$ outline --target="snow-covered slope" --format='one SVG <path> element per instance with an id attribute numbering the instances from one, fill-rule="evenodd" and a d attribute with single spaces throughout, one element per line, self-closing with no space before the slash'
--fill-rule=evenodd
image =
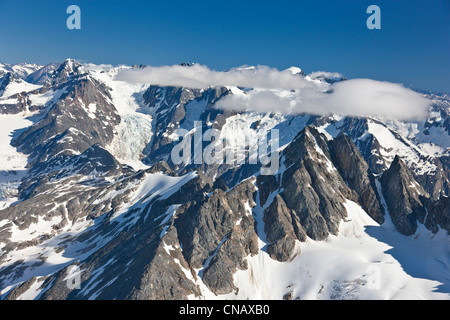
<path id="1" fill-rule="evenodd" d="M 10 72 L 15 74 L 17 76 L 22 79 L 24 79 L 29 75 L 34 72 L 42 68 L 42 66 L 37 64 L 23 63 L 15 64 L 11 65 L 0 62 L 0 77 L 2 73 L 6 73 Z"/>
<path id="2" fill-rule="evenodd" d="M 36 90 L 42 87 L 40 85 L 36 85 L 30 84 L 21 79 L 19 79 L 15 81 L 12 81 L 8 84 L 4 90 L 2 97 L 7 98 L 16 94 L 24 92 L 28 92 Z"/>
<path id="3" fill-rule="evenodd" d="M 330 235 L 325 241 L 315 241 L 309 238 L 305 243 L 297 242 L 300 255 L 289 262 L 279 262 L 273 259 L 264 251 L 253 257 L 248 258 L 249 270 L 235 272 L 234 280 L 239 292 L 221 296 L 206 292 L 205 299 L 235 299 L 244 300 L 249 299 L 278 300 L 284 298 L 306 300 L 349 300 L 360 299 L 365 300 L 420 299 L 448 299 L 450 255 L 448 251 L 449 241 L 445 231 L 433 236 L 428 230 L 421 230 L 415 239 L 403 236 L 395 231 L 389 220 L 381 226 L 368 216 L 366 212 L 357 204 L 349 200 L 345 204 L 348 214 L 347 220 L 341 222 L 339 236 Z M 426 265 L 420 265 L 416 261 L 426 261 Z M 260 248 L 267 244 L 260 241 Z"/>
<path id="4" fill-rule="evenodd" d="M 0 115 L 0 143 L 1 147 L 0 152 L 0 210 L 17 200 L 18 191 L 17 189 L 20 183 L 20 180 L 26 175 L 26 166 L 28 163 L 28 156 L 17 151 L 18 150 L 10 145 L 12 139 L 16 132 L 31 125 L 31 121 L 26 119 L 25 115 Z"/>

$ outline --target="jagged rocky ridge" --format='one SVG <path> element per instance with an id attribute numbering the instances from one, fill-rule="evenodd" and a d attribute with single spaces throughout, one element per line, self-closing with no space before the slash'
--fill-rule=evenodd
<path id="1" fill-rule="evenodd" d="M 170 150 L 177 141 L 169 138 L 176 128 L 192 129 L 193 121 L 202 121 L 203 126 L 224 129 L 231 119 L 240 119 L 241 113 L 224 112 L 214 108 L 215 101 L 232 92 L 227 88 L 200 90 L 151 86 L 142 93 L 142 108 L 149 108 L 154 135 L 143 152 L 148 169 L 136 170 L 118 161 L 108 148 L 122 119 L 110 87 L 73 60 L 68 60 L 57 67 L 47 67 L 51 72 L 47 80 L 40 80 L 43 88 L 23 93 L 27 95 L 59 92 L 44 105 L 34 109 L 32 104 L 22 105 L 12 112 L 42 110 L 38 120 L 14 139 L 13 145 L 30 156 L 28 172 L 18 189 L 20 202 L 0 211 L 0 239 L 1 247 L 0 286 L 4 299 L 17 299 L 32 288 L 39 288 L 36 299 L 180 299 L 203 296 L 206 289 L 217 295 L 240 291 L 232 279 L 235 272 L 248 269 L 247 259 L 263 250 L 277 261 L 288 262 L 301 254 L 297 244 L 308 239 L 323 241 L 330 235 L 339 235 L 339 224 L 347 219 L 346 199 L 359 204 L 377 223 L 384 223 L 387 212 L 399 233 L 412 236 L 420 223 L 434 233 L 441 229 L 449 231 L 447 155 L 426 159 L 420 153 L 419 158 L 435 165 L 435 178 L 425 178 L 416 171 L 417 163 L 405 161 L 398 156 L 383 156 L 383 147 L 375 136 L 367 133 L 372 122 L 389 128 L 373 119 L 320 117 L 305 115 L 282 117 L 278 115 L 256 115 L 247 122 L 252 130 L 280 127 L 284 149 L 280 154 L 280 168 L 276 174 L 265 176 L 259 174 L 260 167 L 252 165 L 222 166 L 193 165 L 180 167 L 170 163 Z M 68 288 L 66 281 L 70 267 L 75 265 L 81 269 L 81 290 Z M 23 239 L 15 235 L 43 221 L 52 223 L 45 231 L 38 230 Z M 53 255 L 61 255 L 59 263 L 51 267 L 47 261 Z M 28 250 L 28 259 L 19 259 L 14 253 Z M 324 129 L 331 126 L 340 132 L 333 137 Z M 440 120 L 427 127 L 439 127 L 449 121 Z M 268 244 L 260 248 L 261 240 Z"/>

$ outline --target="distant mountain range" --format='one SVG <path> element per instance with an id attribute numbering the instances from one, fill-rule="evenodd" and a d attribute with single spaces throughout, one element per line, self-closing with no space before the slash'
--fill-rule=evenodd
<path id="1" fill-rule="evenodd" d="M 444 94 L 421 93 L 430 103 L 427 120 L 403 121 L 374 117 L 354 117 L 338 114 L 319 115 L 225 110 L 216 107 L 217 102 L 229 95 L 245 95 L 253 88 L 215 87 L 204 89 L 150 85 L 115 80 L 118 72 L 141 67 L 82 64 L 71 59 L 41 67 L 35 64 L 0 65 L 0 299 L 424 299 L 450 299 L 450 262 L 448 233 L 450 228 L 450 97 Z M 226 143 L 224 153 L 236 150 L 244 137 L 256 145 L 273 128 L 279 131 L 278 168 L 272 175 L 261 175 L 262 163 L 252 163 L 249 148 L 240 151 L 244 160 L 240 163 L 173 163 L 172 152 L 184 136 L 193 136 L 191 151 L 195 149 L 195 125 L 200 123 L 202 132 L 213 128 Z M 295 74 L 319 85 L 326 93 L 335 83 L 347 80 L 334 74 L 306 75 L 296 67 Z M 210 140 L 203 140 L 201 152 L 207 148 Z M 76 277 L 79 287 L 68 284 Z"/>

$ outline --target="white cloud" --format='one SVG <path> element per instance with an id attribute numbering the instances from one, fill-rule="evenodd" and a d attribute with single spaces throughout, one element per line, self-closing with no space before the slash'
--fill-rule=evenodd
<path id="1" fill-rule="evenodd" d="M 312 111 L 317 108 L 325 113 L 326 111 L 356 116 L 383 116 L 400 120 L 425 118 L 430 101 L 418 93 L 399 84 L 372 80 L 368 79 L 354 79 L 336 83 L 333 86 L 333 93 L 324 95 L 314 95 L 305 99 L 303 106 L 299 103 L 298 107 L 308 109 Z"/>
<path id="2" fill-rule="evenodd" d="M 255 89 L 250 91 L 237 93 L 225 96 L 216 103 L 216 108 L 243 111 L 274 112 L 287 114 L 292 113 L 297 113 L 296 109 L 299 103 L 301 103 L 301 94 L 300 90 L 282 90 L 260 89 Z M 304 92 L 310 92 L 308 90 Z"/>
<path id="3" fill-rule="evenodd" d="M 281 71 L 265 66 L 235 68 L 227 72 L 215 71 L 203 65 L 194 65 L 189 67 L 174 65 L 176 66 L 151 67 L 124 70 L 118 74 L 117 79 L 130 82 L 138 82 L 163 86 L 174 86 L 204 89 L 210 87 L 222 86 L 252 88 L 252 90 L 244 91 L 235 90 L 234 94 L 226 96 L 216 103 L 216 107 L 225 109 L 287 113 L 310 113 L 319 115 L 333 113 L 355 116 L 380 116 L 400 120 L 425 118 L 430 102 L 419 94 L 399 84 L 366 79 L 354 79 L 330 84 L 311 81 L 294 72 L 292 68 Z M 319 71 L 311 73 L 309 77 L 317 77 L 322 76 L 336 78 L 340 78 L 342 74 Z"/>
<path id="4" fill-rule="evenodd" d="M 147 67 L 140 69 L 132 69 L 121 71 L 117 76 L 117 80 L 131 82 L 144 83 L 163 86 L 175 86 L 202 89 L 219 86 L 234 86 L 250 88 L 281 89 L 290 89 L 310 87 L 312 84 L 293 72 L 292 68 L 281 71 L 267 66 L 247 67 L 235 68 L 228 71 L 214 71 L 203 65 L 195 64 L 189 67 L 176 65 L 172 66 L 152 67 Z"/>
<path id="5" fill-rule="evenodd" d="M 335 72 L 317 71 L 310 73 L 308 76 L 313 79 L 318 78 L 322 78 L 320 77 L 334 79 L 339 79 L 343 78 L 342 74 Z"/>
<path id="6" fill-rule="evenodd" d="M 226 96 L 216 103 L 218 108 L 227 109 L 269 112 L 291 113 L 295 114 L 302 113 L 307 113 L 321 115 L 332 113 L 354 116 L 382 116 L 388 118 L 401 120 L 414 119 L 423 119 L 426 115 L 430 101 L 419 94 L 398 84 L 367 79 L 354 79 L 336 83 L 330 86 L 331 94 L 309 88 L 289 91 L 255 89 L 245 93 Z"/>

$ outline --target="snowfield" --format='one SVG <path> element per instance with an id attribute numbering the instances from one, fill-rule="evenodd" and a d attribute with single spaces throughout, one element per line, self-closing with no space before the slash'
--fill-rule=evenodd
<path id="1" fill-rule="evenodd" d="M 7 97 L 23 92 L 28 92 L 36 90 L 41 88 L 43 86 L 39 85 L 36 85 L 28 83 L 25 81 L 20 79 L 20 80 L 15 81 L 11 81 L 10 85 L 9 83 L 8 85 L 3 93 L 3 97 Z"/>
<path id="2" fill-rule="evenodd" d="M 28 162 L 28 156 L 19 152 L 15 148 L 10 145 L 12 139 L 17 133 L 19 131 L 31 125 L 32 121 L 26 119 L 24 115 L 0 115 L 0 187 L 0 209 L 5 208 L 17 200 L 16 195 L 18 186 L 21 179 L 26 175 L 26 166 Z"/>
<path id="3" fill-rule="evenodd" d="M 237 271 L 234 276 L 234 283 L 239 288 L 238 292 L 220 296 L 213 295 L 205 286 L 201 286 L 205 299 L 233 299 L 244 300 L 249 299 L 278 300 L 288 296 L 293 299 L 310 300 L 320 300 L 375 299 L 380 300 L 403 299 L 450 299 L 450 259 L 449 242 L 446 232 L 442 231 L 434 235 L 423 227 L 418 232 L 414 238 L 404 236 L 393 230 L 393 226 L 387 216 L 387 220 L 381 227 L 357 204 L 349 200 L 345 204 L 348 214 L 347 221 L 341 222 L 339 236 L 331 236 L 325 241 L 315 241 L 308 239 L 305 243 L 297 242 L 297 250 L 301 253 L 290 262 L 279 262 L 270 258 L 263 248 L 267 244 L 260 239 L 261 251 L 257 256 L 247 257 L 249 269 L 244 271 Z M 191 295 L 190 299 L 197 299 Z"/>

